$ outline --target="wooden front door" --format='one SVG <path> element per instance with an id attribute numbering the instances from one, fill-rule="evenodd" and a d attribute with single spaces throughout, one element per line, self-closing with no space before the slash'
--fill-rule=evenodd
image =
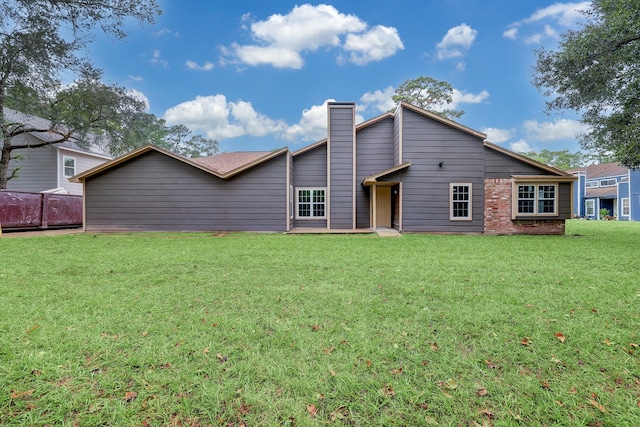
<path id="1" fill-rule="evenodd" d="M 376 227 L 391 227 L 391 187 L 376 187 Z"/>

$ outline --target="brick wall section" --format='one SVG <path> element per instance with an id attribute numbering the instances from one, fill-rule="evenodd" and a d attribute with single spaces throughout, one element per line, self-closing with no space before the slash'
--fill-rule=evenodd
<path id="1" fill-rule="evenodd" d="M 551 219 L 531 220 L 512 220 L 511 216 L 512 202 L 512 181 L 509 177 L 499 179 L 485 179 L 484 184 L 485 205 L 484 208 L 484 233 L 497 235 L 500 234 L 559 234 L 561 235 L 565 233 L 565 224 L 564 220 Z"/>

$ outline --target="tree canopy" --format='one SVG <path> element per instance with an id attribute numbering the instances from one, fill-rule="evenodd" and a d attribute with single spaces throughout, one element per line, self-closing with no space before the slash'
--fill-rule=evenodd
<path id="1" fill-rule="evenodd" d="M 61 143 L 71 139 L 78 145 L 85 148 L 101 145 L 105 151 L 118 155 L 148 143 L 152 143 L 187 156 L 211 155 L 219 150 L 217 142 L 192 133 L 183 125 L 169 126 L 162 120 L 145 111 L 147 106 L 123 87 L 102 82 L 102 73 L 91 64 L 87 48 L 97 30 L 119 39 L 126 37 L 125 20 L 133 19 L 142 24 L 152 24 L 161 12 L 156 0 L 0 0 L 0 108 L 1 155 L 0 160 L 0 189 L 5 188 L 9 179 L 16 177 L 17 168 L 10 169 L 10 161 L 16 159 L 15 151 L 26 147 L 14 142 L 25 133 L 47 132 L 59 137 L 30 143 L 29 148 Z M 21 122 L 5 120 L 5 106 L 25 113 Z M 45 119 L 28 122 L 28 114 Z M 68 79 L 70 74 L 74 81 L 70 84 L 64 84 L 63 77 Z"/>
<path id="2" fill-rule="evenodd" d="M 586 22 L 577 30 L 570 30 L 562 35 L 557 50 L 540 49 L 537 53 L 537 62 L 534 68 L 533 84 L 551 99 L 547 103 L 547 111 L 569 109 L 581 114 L 581 121 L 591 129 L 579 138 L 583 148 L 611 155 L 613 159 L 629 167 L 640 167 L 640 0 L 593 0 L 590 9 L 584 11 Z"/>
<path id="3" fill-rule="evenodd" d="M 407 80 L 400 85 L 396 90 L 392 98 L 394 102 L 398 102 L 405 101 L 411 104 L 440 115 L 446 118 L 453 119 L 460 118 L 465 112 L 461 110 L 448 109 L 445 107 L 453 102 L 453 88 L 450 83 L 444 81 L 440 81 L 427 76 L 421 76 L 416 78 Z"/>

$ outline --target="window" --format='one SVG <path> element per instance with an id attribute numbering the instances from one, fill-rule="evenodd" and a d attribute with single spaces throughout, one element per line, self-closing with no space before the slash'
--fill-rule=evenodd
<path id="1" fill-rule="evenodd" d="M 552 215 L 556 214 L 556 198 L 557 192 L 555 184 L 541 184 L 539 185 L 527 184 L 517 186 L 517 215 Z"/>
<path id="2" fill-rule="evenodd" d="M 585 186 L 587 187 L 585 188 L 595 188 L 599 187 L 599 182 L 597 181 L 587 181 Z"/>
<path id="3" fill-rule="evenodd" d="M 595 200 L 593 199 L 588 199 L 590 200 L 585 200 L 585 215 L 588 216 L 595 216 Z"/>
<path id="4" fill-rule="evenodd" d="M 71 177 L 75 175 L 75 158 L 71 157 L 68 157 L 64 156 L 63 159 L 63 168 L 64 176 L 67 177 Z"/>
<path id="5" fill-rule="evenodd" d="M 630 199 L 628 198 L 622 198 L 622 216 L 629 216 L 630 214 Z"/>
<path id="6" fill-rule="evenodd" d="M 600 180 L 600 187 L 606 187 L 615 186 L 617 181 L 616 180 L 615 178 L 611 179 L 608 179 Z"/>
<path id="7" fill-rule="evenodd" d="M 471 220 L 471 192 L 472 184 L 464 184 L 452 183 L 450 186 L 450 220 Z"/>
<path id="8" fill-rule="evenodd" d="M 297 219 L 311 219 L 324 218 L 326 217 L 325 210 L 326 203 L 325 202 L 325 189 L 305 188 L 299 188 L 297 192 Z"/>

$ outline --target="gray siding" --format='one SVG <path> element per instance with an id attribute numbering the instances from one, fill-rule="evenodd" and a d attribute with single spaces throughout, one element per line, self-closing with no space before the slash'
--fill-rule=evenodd
<path id="1" fill-rule="evenodd" d="M 399 107 L 394 116 L 393 129 L 394 129 L 393 140 L 393 158 L 394 164 L 398 164 L 402 162 L 400 162 L 400 147 L 401 131 L 402 113 L 403 109 Z"/>
<path id="2" fill-rule="evenodd" d="M 20 160 L 11 160 L 9 167 L 12 169 L 16 167 L 20 168 L 17 178 L 12 179 L 8 182 L 7 189 L 15 191 L 39 192 L 52 189 L 58 187 L 57 170 L 57 148 L 52 146 L 47 146 L 38 148 L 14 150 L 13 155 L 20 155 L 24 158 Z M 23 137 L 22 140 L 14 141 L 14 143 L 19 144 L 26 143 Z M 28 138 L 33 138 L 32 136 L 24 135 Z M 32 143 L 40 142 L 34 140 Z"/>
<path id="3" fill-rule="evenodd" d="M 293 157 L 293 167 L 294 171 L 292 181 L 294 188 L 302 187 L 323 188 L 327 188 L 327 148 L 325 144 L 306 152 Z M 304 227 L 327 228 L 326 220 L 296 220 L 294 222 L 294 227 Z M 294 210 L 295 208 L 295 199 L 294 201 Z"/>
<path id="4" fill-rule="evenodd" d="M 353 152 L 354 142 L 354 104 L 343 104 L 333 105 L 329 104 L 329 141 L 330 171 L 331 175 L 329 192 L 330 228 L 337 229 L 350 229 L 354 226 L 353 222 L 355 213 L 353 206 L 354 181 L 353 168 L 354 157 Z"/>
<path id="5" fill-rule="evenodd" d="M 509 178 L 513 175 L 545 175 L 549 173 L 531 165 L 523 162 L 492 149 L 485 147 L 485 177 L 490 179 Z"/>
<path id="6" fill-rule="evenodd" d="M 371 226 L 370 221 L 370 202 L 369 187 L 363 187 L 361 184 L 365 177 L 381 172 L 394 166 L 394 122 L 391 117 L 360 130 L 357 134 L 356 153 L 357 161 L 356 168 L 357 172 L 356 181 L 356 214 L 357 228 L 368 228 Z"/>
<path id="7" fill-rule="evenodd" d="M 268 231 L 284 231 L 286 227 L 286 192 L 285 177 L 287 156 L 279 156 L 229 179 L 224 180 L 158 152 L 151 151 L 85 180 L 86 229 L 90 231 L 147 230 L 205 231 L 214 230 L 226 231 L 241 230 Z"/>
<path id="8" fill-rule="evenodd" d="M 467 133 L 405 109 L 403 113 L 403 162 L 412 161 L 412 165 L 404 171 L 402 196 L 403 230 L 413 232 L 483 232 L 484 182 L 484 146 L 480 139 Z M 450 221 L 450 183 L 472 183 L 472 221 Z M 444 162 L 441 169 L 437 163 Z"/>

